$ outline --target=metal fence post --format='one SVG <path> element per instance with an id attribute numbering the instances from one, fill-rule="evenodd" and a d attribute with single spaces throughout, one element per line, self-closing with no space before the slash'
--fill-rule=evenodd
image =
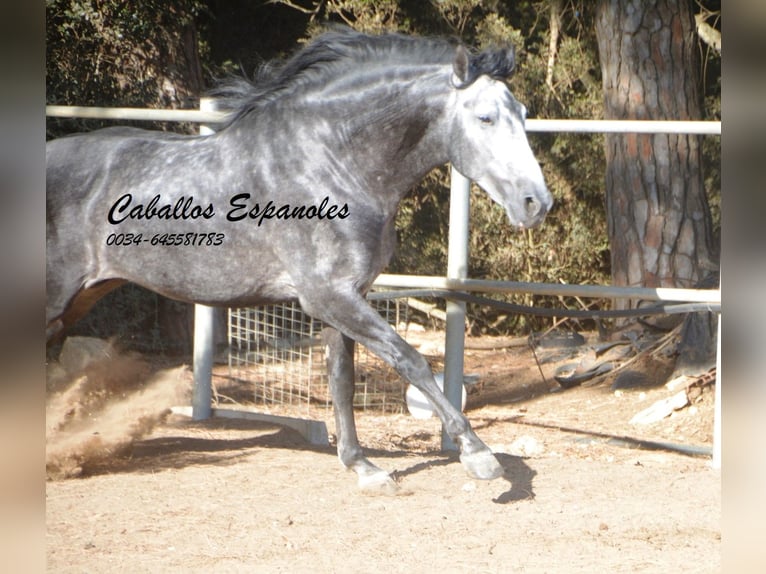
<path id="1" fill-rule="evenodd" d="M 194 385 L 192 403 L 192 420 L 200 420 L 210 418 L 212 411 L 212 375 L 214 340 L 215 308 L 208 306 L 196 304 L 194 308 L 194 340 L 193 365 Z M 215 111 L 215 102 L 209 98 L 200 98 L 200 111 Z M 200 125 L 199 131 L 201 135 L 211 134 L 214 130 L 205 125 Z"/>
<path id="2" fill-rule="evenodd" d="M 713 469 L 721 469 L 722 463 L 722 423 L 721 419 L 722 387 L 721 360 L 721 326 L 722 314 L 719 313 L 717 319 L 717 344 L 716 367 L 715 393 L 714 404 L 714 425 L 713 442 L 712 459 L 711 464 Z"/>
<path id="3" fill-rule="evenodd" d="M 194 308 L 194 348 L 193 363 L 194 385 L 192 404 L 192 420 L 202 420 L 211 417 L 213 346 L 214 307 L 196 304 Z"/>
<path id="4" fill-rule="evenodd" d="M 450 205 L 448 260 L 447 278 L 467 278 L 468 258 L 468 231 L 470 196 L 470 181 L 453 167 L 451 168 Z M 464 302 L 447 299 L 446 306 L 447 319 L 446 323 L 444 393 L 450 403 L 458 409 L 462 410 L 462 392 L 464 381 L 464 346 L 466 306 Z M 442 450 L 459 450 L 442 426 Z"/>

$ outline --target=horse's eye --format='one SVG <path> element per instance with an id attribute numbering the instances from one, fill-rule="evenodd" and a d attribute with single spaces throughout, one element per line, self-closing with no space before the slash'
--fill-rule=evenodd
<path id="1" fill-rule="evenodd" d="M 493 122 L 492 118 L 486 115 L 482 115 L 478 117 L 478 118 L 481 123 L 485 125 L 491 125 Z"/>

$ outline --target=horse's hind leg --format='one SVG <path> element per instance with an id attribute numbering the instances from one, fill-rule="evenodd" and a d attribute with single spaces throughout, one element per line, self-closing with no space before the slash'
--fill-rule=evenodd
<path id="1" fill-rule="evenodd" d="M 116 288 L 126 283 L 126 281 L 115 279 L 100 282 L 87 289 L 81 289 L 68 297 L 62 289 L 56 289 L 57 285 L 52 285 L 49 281 L 46 311 L 46 340 L 49 344 L 60 337 L 65 329 L 87 314 L 97 301 Z"/>
<path id="2" fill-rule="evenodd" d="M 338 456 L 344 466 L 357 472 L 360 489 L 393 494 L 398 490 L 398 486 L 385 471 L 372 464 L 364 455 L 358 440 L 353 411 L 354 383 L 354 341 L 333 328 L 325 328 L 321 334 L 327 349 L 327 364 L 336 425 Z"/>

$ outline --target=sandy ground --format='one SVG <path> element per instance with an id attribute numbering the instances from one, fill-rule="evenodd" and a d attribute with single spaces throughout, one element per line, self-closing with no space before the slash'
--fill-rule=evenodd
<path id="1" fill-rule="evenodd" d="M 147 404 L 176 399 L 188 386 L 188 369 L 160 370 L 134 358 L 119 365 L 148 383 L 136 393 L 121 392 L 129 407 L 112 405 L 95 418 L 86 413 L 106 392 L 92 383 L 97 377 L 114 378 L 115 367 L 80 381 L 80 421 L 73 425 L 74 407 L 61 408 L 67 387 L 52 385 L 48 410 L 49 476 L 46 488 L 47 559 L 49 572 L 568 572 L 720 572 L 721 526 L 721 472 L 711 469 L 709 457 L 684 454 L 656 443 L 670 443 L 709 448 L 712 443 L 713 393 L 707 389 L 693 404 L 654 424 L 630 425 L 631 416 L 673 393 L 661 386 L 667 370 L 650 361 L 639 365 L 643 384 L 615 392 L 609 379 L 563 391 L 552 378 L 555 362 L 542 363 L 542 373 L 528 348 L 515 347 L 466 351 L 466 370 L 481 377 L 468 397 L 467 414 L 478 434 L 492 447 L 505 470 L 505 476 L 489 483 L 468 478 L 455 456 L 440 452 L 440 425 L 436 419 L 418 420 L 408 415 L 357 414 L 360 437 L 372 460 L 393 473 L 402 490 L 398 496 L 372 496 L 359 493 L 354 476 L 341 467 L 332 447 L 313 447 L 294 431 L 273 424 L 217 419 L 200 422 L 148 410 Z M 110 439 L 106 428 L 127 423 L 126 440 Z M 325 421 L 331 433 L 335 431 L 331 412 L 317 409 L 309 416 Z M 75 436 L 88 438 L 75 447 Z"/>

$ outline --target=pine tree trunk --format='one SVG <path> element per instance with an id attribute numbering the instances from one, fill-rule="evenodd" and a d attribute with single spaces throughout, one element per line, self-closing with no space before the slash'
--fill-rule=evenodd
<path id="1" fill-rule="evenodd" d="M 668 287 L 694 287 L 713 269 L 712 226 L 701 170 L 700 136 L 657 134 L 607 134 L 606 139 L 606 199 L 613 282 L 619 286 Z M 689 0 L 601 0 L 598 5 L 596 27 L 600 56 L 607 119 L 660 120 L 696 120 L 702 117 L 697 47 L 693 14 Z M 636 303 L 623 300 L 616 305 L 624 309 Z"/>

